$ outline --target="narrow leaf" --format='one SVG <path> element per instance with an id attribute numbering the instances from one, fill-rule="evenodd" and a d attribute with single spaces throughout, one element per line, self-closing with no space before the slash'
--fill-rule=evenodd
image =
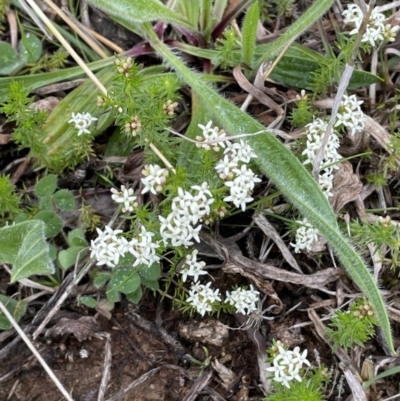
<path id="1" fill-rule="evenodd" d="M 107 0 L 89 0 L 89 3 L 105 12 L 108 15 L 131 24 L 139 22 L 147 22 L 160 20 L 174 24 L 176 24 L 189 30 L 193 30 L 193 27 L 179 14 L 173 11 L 157 0 L 115 0 L 111 1 Z"/>
<path id="2" fill-rule="evenodd" d="M 292 41 L 308 28 L 314 23 L 329 9 L 333 2 L 333 0 L 316 0 L 313 4 L 305 13 L 300 16 L 300 18 L 291 25 L 288 28 L 273 44 L 268 50 L 268 51 L 259 58 L 255 64 L 254 71 L 258 71 L 259 66 L 265 61 L 276 56 L 284 47 L 288 43 Z"/>
<path id="3" fill-rule="evenodd" d="M 259 16 L 259 6 L 257 0 L 249 9 L 246 15 L 243 23 L 242 32 L 242 62 L 250 65 L 252 60 L 255 47 L 256 39 L 257 27 Z"/>

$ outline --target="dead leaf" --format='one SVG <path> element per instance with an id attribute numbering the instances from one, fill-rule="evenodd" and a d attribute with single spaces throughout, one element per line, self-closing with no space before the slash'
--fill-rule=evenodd
<path id="1" fill-rule="evenodd" d="M 214 369 L 218 374 L 222 382 L 221 381 L 222 386 L 226 389 L 230 387 L 232 382 L 236 378 L 236 374 L 231 370 L 225 366 L 216 359 L 215 358 L 215 362 L 211 362 L 211 364 Z"/>
<path id="2" fill-rule="evenodd" d="M 348 203 L 357 199 L 357 198 L 361 193 L 363 189 L 363 186 L 359 179 L 357 175 L 353 173 L 353 168 L 350 162 L 344 162 L 339 165 L 339 169 L 335 173 L 333 181 L 333 196 L 329 200 L 332 206 L 336 213 L 337 213 Z"/>
<path id="3" fill-rule="evenodd" d="M 228 328 L 216 319 L 207 319 L 204 321 L 198 321 L 192 320 L 187 323 L 179 322 L 178 331 L 179 335 L 186 340 L 195 342 L 198 341 L 201 343 L 206 344 L 217 346 L 221 346 L 227 341 L 229 336 L 229 332 Z"/>
<path id="4" fill-rule="evenodd" d="M 90 336 L 99 331 L 100 327 L 94 317 L 88 316 L 83 316 L 76 320 L 65 318 L 60 319 L 60 321 L 51 328 L 46 331 L 45 336 L 52 339 L 56 337 L 62 336 L 66 334 L 73 334 L 77 338 L 79 342 L 86 340 Z"/>
<path id="5" fill-rule="evenodd" d="M 11 137 L 11 135 L 9 134 L 0 134 L 0 145 L 6 145 L 9 141 Z"/>
<path id="6" fill-rule="evenodd" d="M 33 102 L 30 106 L 30 108 L 36 111 L 45 111 L 49 114 L 53 111 L 60 101 L 61 100 L 54 96 L 49 96 L 36 102 Z"/>

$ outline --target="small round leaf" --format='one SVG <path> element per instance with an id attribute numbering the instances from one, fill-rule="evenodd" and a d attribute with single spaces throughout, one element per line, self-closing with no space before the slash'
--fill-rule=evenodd
<path id="1" fill-rule="evenodd" d="M 61 189 L 54 194 L 53 199 L 54 202 L 57 207 L 62 210 L 73 210 L 75 206 L 75 199 L 71 192 L 66 189 Z"/>
<path id="2" fill-rule="evenodd" d="M 38 61 L 42 53 L 42 43 L 37 36 L 31 33 L 25 33 L 21 40 L 19 44 L 19 52 L 22 59 L 27 63 L 34 63 Z"/>
<path id="3" fill-rule="evenodd" d="M 39 197 L 47 196 L 51 196 L 55 191 L 57 187 L 57 176 L 52 174 L 50 174 L 41 179 L 36 185 L 35 192 L 35 194 Z"/>
<path id="4" fill-rule="evenodd" d="M 63 224 L 61 219 L 53 212 L 49 211 L 41 211 L 35 216 L 35 220 L 36 219 L 42 220 L 45 224 L 46 225 L 45 229 L 45 233 L 46 237 L 50 238 L 54 237 L 61 231 L 62 227 Z"/>

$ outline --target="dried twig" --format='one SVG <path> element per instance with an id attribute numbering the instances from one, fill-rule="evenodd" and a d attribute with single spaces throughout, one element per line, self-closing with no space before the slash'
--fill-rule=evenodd
<path id="1" fill-rule="evenodd" d="M 51 379 L 63 395 L 68 401 L 74 401 L 73 399 L 55 375 L 54 373 L 41 356 L 27 336 L 25 334 L 13 317 L 9 312 L 3 303 L 0 300 L 0 308 L 2 312 L 10 322 L 14 328 L 28 347 L 35 356 Z"/>
<path id="2" fill-rule="evenodd" d="M 99 391 L 97 401 L 103 401 L 105 396 L 105 394 L 110 377 L 110 371 L 112 358 L 111 345 L 111 337 L 109 333 L 102 333 L 103 335 L 106 339 L 105 350 L 105 354 L 104 365 L 101 383 L 99 389 Z"/>

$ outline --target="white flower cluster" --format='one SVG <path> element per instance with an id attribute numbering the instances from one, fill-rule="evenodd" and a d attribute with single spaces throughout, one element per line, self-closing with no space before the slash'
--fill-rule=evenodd
<path id="1" fill-rule="evenodd" d="M 145 185 L 141 193 L 144 194 L 150 191 L 152 193 L 155 195 L 161 191 L 166 181 L 166 177 L 170 174 L 166 168 L 162 168 L 158 165 L 145 165 L 142 171 L 143 178 L 141 178 L 141 182 Z"/>
<path id="2" fill-rule="evenodd" d="M 199 142 L 195 144 L 199 148 L 204 148 L 206 151 L 211 149 L 216 152 L 220 151 L 220 146 L 225 149 L 225 144 L 226 140 L 225 139 L 226 133 L 222 130 L 217 127 L 211 128 L 212 124 L 212 121 L 209 121 L 206 126 L 199 124 L 198 125 L 203 131 L 203 136 L 197 136 L 195 140 Z"/>
<path id="3" fill-rule="evenodd" d="M 393 26 L 384 23 L 386 17 L 375 8 L 372 11 L 366 27 L 366 31 L 361 40 L 363 42 L 369 42 L 373 48 L 374 47 L 384 40 L 391 42 L 395 40 L 396 33 L 399 29 L 399 26 Z M 355 4 L 349 4 L 347 10 L 343 11 L 344 23 L 356 27 L 348 34 L 353 35 L 358 34 L 362 24 L 364 16 L 359 6 Z"/>
<path id="4" fill-rule="evenodd" d="M 203 316 L 207 312 L 212 312 L 212 304 L 217 301 L 221 301 L 219 289 L 213 290 L 210 288 L 211 282 L 210 282 L 205 285 L 197 283 L 193 284 L 189 292 L 189 297 L 185 300 L 193 306 L 197 311 L 197 312 Z"/>
<path id="5" fill-rule="evenodd" d="M 352 95 L 350 96 L 344 95 L 339 107 L 339 110 L 336 119 L 335 127 L 343 125 L 350 130 L 350 134 L 353 135 L 358 132 L 364 129 L 364 115 L 362 111 L 360 106 L 364 101 L 358 101 L 356 95 Z"/>
<path id="6" fill-rule="evenodd" d="M 128 250 L 136 259 L 133 265 L 133 267 L 143 264 L 149 266 L 150 266 L 154 263 L 159 261 L 160 257 L 156 253 L 156 249 L 160 246 L 158 241 L 157 243 L 152 242 L 152 238 L 155 234 L 146 230 L 143 225 L 141 228 L 141 232 L 137 238 L 133 238 L 128 244 Z"/>
<path id="7" fill-rule="evenodd" d="M 306 218 L 301 221 L 296 222 L 302 225 L 296 230 L 295 242 L 289 244 L 294 247 L 296 253 L 298 253 L 305 248 L 309 252 L 311 249 L 311 244 L 318 239 L 319 231 L 310 224 Z"/>
<path id="8" fill-rule="evenodd" d="M 118 189 L 112 188 L 111 191 L 113 195 L 111 197 L 116 203 L 120 203 L 123 204 L 122 211 L 124 213 L 129 212 L 133 212 L 134 208 L 138 206 L 138 203 L 136 202 L 137 198 L 134 194 L 134 192 L 132 188 L 127 189 L 124 184 L 121 187 L 121 191 L 116 190 Z"/>
<path id="9" fill-rule="evenodd" d="M 236 307 L 236 313 L 240 313 L 244 315 L 247 315 L 258 309 L 255 303 L 259 301 L 259 295 L 260 295 L 258 291 L 254 289 L 252 285 L 250 285 L 250 289 L 246 290 L 240 287 L 235 290 L 231 292 L 227 291 L 226 294 L 225 303 L 228 303 Z"/>
<path id="10" fill-rule="evenodd" d="M 199 275 L 203 275 L 208 273 L 203 269 L 206 264 L 205 262 L 201 261 L 197 261 L 197 255 L 198 251 L 193 249 L 192 253 L 186 256 L 186 260 L 180 272 L 181 273 L 183 282 L 185 282 L 188 276 L 192 276 L 194 282 L 197 282 L 198 278 Z"/>
<path id="11" fill-rule="evenodd" d="M 120 234 L 124 231 L 120 230 L 113 230 L 110 226 L 105 226 L 105 230 L 103 231 L 98 228 L 96 228 L 98 235 L 96 239 L 91 241 L 91 253 L 90 257 L 97 259 L 97 265 L 106 265 L 110 267 L 115 267 L 119 262 L 120 257 L 124 255 L 125 242 L 119 234 Z"/>
<path id="12" fill-rule="evenodd" d="M 85 133 L 90 135 L 90 130 L 88 129 L 92 123 L 98 119 L 92 116 L 91 115 L 91 114 L 87 112 L 88 113 L 72 113 L 72 118 L 67 123 L 74 124 L 76 129 L 78 130 L 78 134 L 76 135 L 80 136 Z"/>
<path id="13" fill-rule="evenodd" d="M 324 150 L 324 155 L 319 176 L 319 185 L 324 194 L 328 197 L 332 196 L 334 169 L 338 169 L 337 163 L 342 157 L 337 151 L 340 145 L 338 136 L 335 131 L 332 131 Z M 320 119 L 316 119 L 311 123 L 306 125 L 307 135 L 306 149 L 301 153 L 307 157 L 303 164 L 313 163 L 317 153 L 321 146 L 323 137 L 326 131 L 327 123 Z M 313 242 L 318 239 L 319 231 L 310 224 L 306 218 L 301 221 L 296 222 L 302 225 L 296 231 L 295 242 L 291 244 L 297 253 L 304 249 L 310 251 Z"/>
<path id="14" fill-rule="evenodd" d="M 289 382 L 294 379 L 301 382 L 301 377 L 299 373 L 303 366 L 303 364 L 310 366 L 310 362 L 306 359 L 307 355 L 307 349 L 300 353 L 300 347 L 295 347 L 293 351 L 286 350 L 280 345 L 278 345 L 278 354 L 274 358 L 272 367 L 265 369 L 269 372 L 274 374 L 273 380 L 277 382 L 282 383 L 285 387 L 290 388 Z"/>
<path id="15" fill-rule="evenodd" d="M 319 184 L 321 189 L 325 194 L 328 197 L 332 195 L 331 191 L 333 187 L 333 170 L 338 168 L 337 163 L 342 157 L 337 151 L 340 145 L 338 136 L 335 131 L 332 131 L 327 144 L 324 150 L 324 155 L 321 167 L 322 172 L 319 176 Z M 307 139 L 306 148 L 302 154 L 307 156 L 307 159 L 302 163 L 305 164 L 311 163 L 313 162 L 318 151 L 321 146 L 322 140 L 327 127 L 327 123 L 320 119 L 316 119 L 311 123 L 306 125 L 307 133 Z"/>
<path id="16" fill-rule="evenodd" d="M 224 156 L 217 164 L 215 168 L 221 178 L 225 180 L 225 185 L 230 188 L 230 195 L 224 198 L 224 201 L 231 202 L 237 207 L 241 207 L 244 212 L 246 208 L 246 203 L 250 202 L 254 199 L 251 196 L 256 183 L 261 181 L 247 165 L 252 158 L 256 158 L 257 156 L 249 145 L 242 140 L 238 143 L 226 142 L 226 147 L 224 151 Z"/>
<path id="17" fill-rule="evenodd" d="M 196 192 L 193 194 L 178 187 L 178 196 L 172 200 L 172 211 L 166 218 L 159 216 L 161 223 L 160 232 L 165 244 L 170 241 L 173 246 L 183 246 L 187 247 L 194 244 L 190 241 L 194 238 L 198 242 L 200 242 L 199 233 L 202 227 L 196 225 L 210 214 L 210 205 L 215 201 L 211 193 L 208 188 L 208 183 L 204 182 L 201 186 L 194 186 L 190 187 Z"/>
<path id="18" fill-rule="evenodd" d="M 110 267 L 114 267 L 118 264 L 121 257 L 125 256 L 128 251 L 135 257 L 135 262 L 133 263 L 133 267 L 143 264 L 149 266 L 159 261 L 160 257 L 157 255 L 155 250 L 159 247 L 159 243 L 155 243 L 152 241 L 153 233 L 149 232 L 142 226 L 141 231 L 137 238 L 133 238 L 129 242 L 125 237 L 121 236 L 122 230 L 114 230 L 108 226 L 105 226 L 105 231 L 96 228 L 98 235 L 96 239 L 91 241 L 91 258 L 95 258 L 97 261 L 97 265 L 106 265 Z"/>

